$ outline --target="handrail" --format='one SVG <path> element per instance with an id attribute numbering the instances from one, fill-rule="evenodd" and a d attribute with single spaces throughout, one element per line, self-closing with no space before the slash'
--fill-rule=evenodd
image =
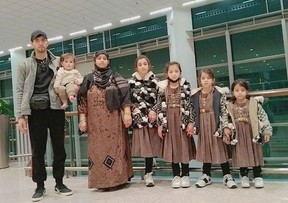
<path id="1" fill-rule="evenodd" d="M 282 88 L 280 89 L 264 90 L 260 91 L 256 91 L 250 92 L 251 97 L 252 96 L 258 96 L 260 95 L 264 97 L 288 96 L 288 88 Z M 265 167 L 262 168 L 264 174 L 287 174 L 288 170 L 287 166 L 279 166 L 279 168 L 271 168 L 268 166 L 267 168 Z M 72 171 L 73 172 L 79 171 L 79 172 L 88 170 L 88 166 L 84 166 L 80 165 L 75 165 L 77 166 L 72 165 L 65 167 L 65 172 L 66 176 L 70 176 Z M 154 168 L 155 172 L 160 171 L 171 171 L 171 167 L 165 166 L 157 166 L 155 167 Z M 145 169 L 145 167 L 139 166 L 133 166 L 133 170 L 141 173 L 141 177 L 143 176 Z M 65 116 L 69 119 L 74 116 L 78 116 L 78 112 L 76 111 L 68 111 L 70 112 L 65 112 Z M 197 167 L 191 167 L 190 165 L 189 170 L 191 172 L 201 172 L 201 168 Z M 32 156 L 28 153 L 25 154 L 12 156 L 9 158 L 27 157 Z M 31 166 L 28 164 L 24 169 L 26 173 L 24 174 L 31 174 Z M 211 171 L 220 172 L 222 170 L 218 167 L 212 167 Z M 239 172 L 239 168 L 231 167 L 232 172 Z M 52 167 L 48 166 L 45 168 L 48 170 L 52 170 Z M 10 121 L 11 124 L 15 124 L 18 122 L 16 121 Z"/>
<path id="2" fill-rule="evenodd" d="M 259 91 L 255 91 L 248 93 L 252 96 L 262 96 L 266 98 L 269 97 L 284 96 L 288 96 L 288 88 L 282 88 L 278 89 L 266 90 Z M 70 112 L 65 112 L 65 116 L 68 117 L 77 116 L 78 114 L 78 112 L 76 111 L 68 111 Z M 17 124 L 17 121 L 10 121 L 10 124 Z M 227 97 L 231 97 L 231 95 Z"/>
<path id="3" fill-rule="evenodd" d="M 281 88 L 279 89 L 265 90 L 250 92 L 249 95 L 254 96 L 262 96 L 266 98 L 269 97 L 284 96 L 288 96 L 288 88 Z"/>
<path id="4" fill-rule="evenodd" d="M 266 98 L 269 97 L 284 96 L 288 96 L 288 88 L 281 88 L 279 89 L 266 90 L 258 91 L 254 91 L 249 93 L 249 95 L 254 96 L 262 96 Z M 66 117 L 78 116 L 78 112 L 76 111 L 65 112 Z M 228 97 L 228 98 L 232 96 L 231 95 L 229 96 Z"/>

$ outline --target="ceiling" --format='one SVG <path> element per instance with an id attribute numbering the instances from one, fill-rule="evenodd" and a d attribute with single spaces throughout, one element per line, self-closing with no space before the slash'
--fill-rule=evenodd
<path id="1" fill-rule="evenodd" d="M 86 29 L 87 31 L 86 35 L 97 32 L 92 28 L 108 23 L 112 23 L 112 25 L 109 29 L 157 17 L 164 14 L 160 14 L 151 16 L 148 14 L 153 11 L 169 7 L 177 7 L 187 9 L 213 3 L 221 0 L 193 0 L 196 2 L 184 8 L 182 4 L 192 0 L 21 0 L 0 0 L 0 25 L 1 29 L 0 34 L 0 51 L 1 55 L 9 55 L 9 49 L 22 46 L 25 50 L 30 41 L 30 33 L 37 29 L 40 29 L 46 32 L 49 38 L 60 36 L 64 36 L 62 40 L 77 38 L 77 36 L 70 37 L 69 33 L 70 33 Z M 140 14 L 141 18 L 135 21 L 124 24 L 119 23 L 121 19 L 129 18 Z"/>

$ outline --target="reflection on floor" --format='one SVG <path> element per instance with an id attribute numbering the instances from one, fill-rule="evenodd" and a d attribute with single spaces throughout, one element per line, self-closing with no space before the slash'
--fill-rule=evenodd
<path id="1" fill-rule="evenodd" d="M 46 195 L 41 202 L 46 203 L 54 202 L 69 203 L 76 203 L 80 202 L 87 203 L 131 203 L 159 203 L 163 202 L 184 203 L 213 203 L 262 203 L 266 202 L 281 203 L 288 203 L 288 175 L 280 179 L 274 179 L 267 177 L 265 180 L 265 189 L 255 189 L 252 183 L 252 187 L 248 189 L 242 189 L 238 183 L 238 189 L 227 189 L 222 183 L 222 177 L 212 178 L 213 184 L 205 188 L 199 189 L 194 187 L 194 185 L 200 173 L 194 171 L 190 176 L 192 187 L 184 189 L 171 189 L 171 177 L 167 176 L 154 176 L 156 186 L 151 188 L 146 187 L 140 176 L 136 175 L 128 186 L 118 191 L 104 192 L 89 190 L 87 187 L 87 175 L 70 176 L 69 178 L 64 177 L 64 183 L 74 191 L 74 195 L 67 197 L 59 195 L 54 192 L 54 181 L 52 175 L 49 175 L 45 184 L 46 190 Z M 24 164 L 14 162 L 10 164 L 10 168 L 0 169 L 0 202 L 18 203 L 31 202 L 31 197 L 36 185 L 32 182 L 31 177 L 25 176 Z M 235 177 L 237 183 L 241 182 L 239 178 Z"/>

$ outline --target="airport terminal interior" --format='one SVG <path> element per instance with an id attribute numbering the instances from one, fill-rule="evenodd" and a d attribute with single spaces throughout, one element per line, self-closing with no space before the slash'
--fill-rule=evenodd
<path id="1" fill-rule="evenodd" d="M 65 53 L 73 53 L 76 57 L 76 67 L 83 76 L 93 71 L 93 55 L 96 51 L 105 49 L 110 56 L 111 68 L 128 80 L 134 72 L 134 59 L 140 55 L 147 55 L 151 61 L 153 71 L 160 80 L 165 79 L 164 67 L 167 62 L 176 61 L 181 64 L 184 76 L 191 84 L 192 88 L 198 88 L 197 76 L 200 69 L 211 68 L 215 75 L 217 86 L 229 88 L 234 80 L 241 78 L 248 80 L 251 95 L 260 95 L 264 97 L 263 107 L 267 114 L 273 128 L 272 140 L 262 146 L 264 158 L 263 176 L 265 184 L 263 189 L 250 188 L 246 189 L 240 187 L 239 169 L 232 167 L 232 173 L 238 185 L 237 189 L 229 190 L 222 183 L 221 169 L 219 165 L 212 166 L 212 185 L 201 189 L 193 186 L 201 174 L 202 163 L 194 161 L 189 162 L 191 187 L 183 189 L 171 189 L 171 164 L 163 162 L 158 156 L 154 160 L 155 187 L 146 187 L 143 179 L 144 173 L 144 159 L 140 157 L 133 157 L 134 178 L 123 189 L 106 192 L 88 189 L 87 173 L 88 169 L 87 146 L 87 134 L 79 133 L 78 124 L 77 104 L 70 104 L 66 110 L 65 140 L 66 158 L 64 183 L 75 192 L 70 197 L 60 196 L 54 192 L 54 180 L 52 174 L 53 151 L 49 138 L 45 158 L 48 175 L 46 183 L 47 194 L 41 202 L 146 202 L 189 202 L 193 203 L 212 202 L 254 203 L 271 202 L 280 203 L 288 202 L 288 109 L 288 0 L 121 0 L 117 1 L 109 0 L 85 1 L 69 0 L 56 1 L 52 0 L 38 0 L 10 1 L 0 0 L 0 24 L 2 28 L 0 32 L 0 202 L 9 202 L 14 203 L 30 202 L 35 186 L 31 179 L 31 152 L 29 136 L 24 135 L 17 129 L 15 116 L 16 100 L 16 73 L 19 62 L 30 56 L 33 50 L 29 44 L 31 32 L 37 29 L 44 30 L 48 34 L 49 50 L 58 57 Z M 131 132 L 127 131 L 129 138 L 131 138 Z M 197 134 L 193 137 L 197 142 Z"/>

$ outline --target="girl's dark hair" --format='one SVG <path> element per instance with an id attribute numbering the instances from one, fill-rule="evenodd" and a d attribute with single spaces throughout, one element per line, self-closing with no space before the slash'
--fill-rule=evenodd
<path id="1" fill-rule="evenodd" d="M 137 64 L 140 59 L 145 59 L 147 61 L 149 69 L 149 71 L 152 71 L 152 68 L 151 63 L 148 57 L 144 55 L 141 55 L 139 56 L 135 59 L 134 66 L 135 71 L 137 72 Z"/>
<path id="2" fill-rule="evenodd" d="M 165 66 L 164 72 L 165 71 L 164 73 L 167 74 L 169 70 L 169 68 L 170 66 L 175 65 L 179 68 L 180 73 L 182 73 L 182 71 L 180 63 L 179 63 L 175 61 L 171 61 L 173 62 L 168 62 Z"/>
<path id="3" fill-rule="evenodd" d="M 234 89 L 237 84 L 243 87 L 248 91 L 249 91 L 249 86 L 247 81 L 243 79 L 238 79 L 236 80 L 232 83 L 231 88 L 232 94 L 234 90 Z M 233 102 L 236 101 L 236 98 L 233 94 L 232 99 Z M 247 94 L 246 97 L 248 99 L 250 99 L 250 95 Z"/>
<path id="4" fill-rule="evenodd" d="M 213 85 L 214 87 L 215 85 L 215 77 L 212 69 L 208 68 L 203 68 L 205 69 L 202 69 L 199 71 L 198 78 L 199 85 L 201 86 L 201 77 L 202 73 L 205 73 L 214 80 Z"/>

